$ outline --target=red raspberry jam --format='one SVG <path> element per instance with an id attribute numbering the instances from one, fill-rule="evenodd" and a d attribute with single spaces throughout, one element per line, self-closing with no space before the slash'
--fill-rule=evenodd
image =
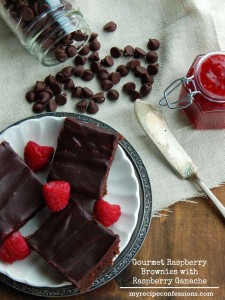
<path id="1" fill-rule="evenodd" d="M 193 103 L 188 107 L 183 109 L 183 111 L 189 119 L 193 125 L 194 129 L 220 129 L 225 128 L 225 52 L 214 52 L 206 55 L 201 55 L 196 58 L 189 70 L 186 77 L 194 76 L 193 80 L 199 93 L 194 95 Z M 181 100 L 184 97 L 189 93 L 188 88 L 193 92 L 194 88 L 193 81 L 187 84 L 182 86 L 182 88 L 179 99 Z"/>

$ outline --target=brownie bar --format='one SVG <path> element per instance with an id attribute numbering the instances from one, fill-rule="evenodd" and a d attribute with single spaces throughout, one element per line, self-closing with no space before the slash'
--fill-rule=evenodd
<path id="1" fill-rule="evenodd" d="M 113 257 L 119 253 L 119 236 L 115 234 L 110 230 L 106 228 L 95 220 L 92 216 L 87 213 L 74 201 L 70 201 L 69 205 L 64 210 L 52 214 L 46 222 L 28 239 L 28 243 L 50 264 L 63 274 L 64 274 L 66 278 L 82 291 L 88 289 L 92 283 L 106 268 L 112 264 Z"/>
<path id="2" fill-rule="evenodd" d="M 10 234 L 20 229 L 36 212 L 44 203 L 42 196 L 42 183 L 38 178 L 29 168 L 11 147 L 8 142 L 4 141 L 0 144 L 0 220 L 0 246 L 6 237 Z"/>
<path id="3" fill-rule="evenodd" d="M 95 199 L 101 199 L 106 192 L 106 183 L 109 171 L 119 142 L 121 138 L 120 134 L 99 127 L 73 118 L 66 118 L 58 139 L 58 144 L 48 177 L 48 181 L 57 180 L 64 180 L 70 183 L 71 187 L 71 192 L 75 193 Z"/>

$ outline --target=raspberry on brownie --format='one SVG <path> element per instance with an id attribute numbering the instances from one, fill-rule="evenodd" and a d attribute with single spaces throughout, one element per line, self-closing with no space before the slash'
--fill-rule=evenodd
<path id="1" fill-rule="evenodd" d="M 71 282 L 82 291 L 87 290 L 96 278 L 100 276 L 107 267 L 111 266 L 114 256 L 119 253 L 119 236 L 99 223 L 90 215 L 86 212 L 74 201 L 70 201 L 69 205 L 64 209 L 58 212 L 53 213 L 37 231 L 27 240 L 31 247 L 35 250 L 50 264 L 63 274 Z"/>
<path id="2" fill-rule="evenodd" d="M 72 118 L 66 118 L 62 129 L 58 138 L 58 143 L 54 158 L 48 176 L 48 181 L 62 180 L 70 183 L 72 195 L 77 194 L 98 200 L 106 194 L 106 184 L 109 171 L 119 142 L 122 138 L 120 134 L 107 129 Z"/>
<path id="3" fill-rule="evenodd" d="M 6 238 L 12 233 L 16 231 L 24 225 L 37 211 L 44 203 L 42 195 L 42 183 L 34 173 L 30 169 L 11 147 L 8 142 L 4 141 L 0 144 L 0 185 L 0 246 Z"/>

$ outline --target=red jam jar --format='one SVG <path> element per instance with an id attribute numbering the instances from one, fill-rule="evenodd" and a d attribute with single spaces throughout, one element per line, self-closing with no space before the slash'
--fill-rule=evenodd
<path id="1" fill-rule="evenodd" d="M 197 56 L 190 68 L 186 76 L 175 81 L 164 91 L 164 98 L 160 100 L 160 105 L 167 105 L 171 108 L 177 108 L 181 109 L 190 121 L 195 129 L 220 129 L 225 128 L 225 52 L 212 52 L 205 55 L 201 55 Z M 169 101 L 169 96 L 180 84 L 182 85 L 178 101 L 172 102 Z"/>

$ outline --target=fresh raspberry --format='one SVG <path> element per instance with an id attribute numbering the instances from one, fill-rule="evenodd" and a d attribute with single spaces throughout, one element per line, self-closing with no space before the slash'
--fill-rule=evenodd
<path id="1" fill-rule="evenodd" d="M 15 261 L 25 259 L 30 253 L 30 249 L 25 239 L 19 232 L 14 232 L 16 233 L 11 234 L 4 242 L 0 248 L 0 260 L 11 264 Z"/>
<path id="2" fill-rule="evenodd" d="M 24 159 L 27 165 L 29 166 L 32 171 L 37 172 L 45 168 L 50 162 L 53 156 L 54 152 L 54 148 L 49 146 L 42 146 L 32 141 L 29 141 L 26 145 L 24 151 Z"/>
<path id="3" fill-rule="evenodd" d="M 119 218 L 121 214 L 121 207 L 118 205 L 113 205 L 109 203 L 102 199 L 96 201 L 94 205 L 93 213 L 97 221 L 98 221 L 107 227 L 110 226 L 116 222 Z"/>
<path id="4" fill-rule="evenodd" d="M 48 183 L 43 185 L 43 195 L 47 205 L 51 211 L 56 212 L 61 210 L 65 208 L 67 205 L 69 201 L 70 193 L 70 184 L 64 181 L 52 181 Z"/>

